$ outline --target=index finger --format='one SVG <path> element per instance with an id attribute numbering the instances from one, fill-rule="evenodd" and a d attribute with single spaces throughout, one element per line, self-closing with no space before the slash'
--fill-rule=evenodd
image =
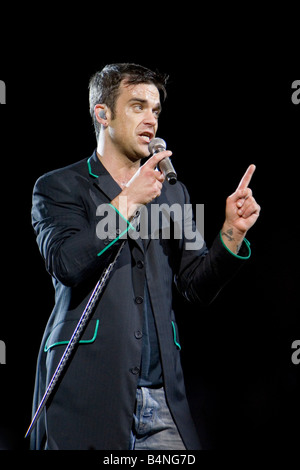
<path id="1" fill-rule="evenodd" d="M 256 167 L 254 164 L 251 164 L 246 171 L 239 184 L 237 188 L 238 189 L 243 189 L 247 188 L 255 171 Z"/>
<path id="2" fill-rule="evenodd" d="M 151 167 L 154 169 L 155 169 L 159 162 L 165 158 L 170 157 L 172 154 L 172 152 L 168 150 L 164 150 L 164 151 L 156 153 L 149 158 L 144 165 L 146 165 Z"/>

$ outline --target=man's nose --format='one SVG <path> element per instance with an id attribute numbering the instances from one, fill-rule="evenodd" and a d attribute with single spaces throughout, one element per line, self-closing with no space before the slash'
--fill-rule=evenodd
<path id="1" fill-rule="evenodd" d="M 150 110 L 147 110 L 145 115 L 144 116 L 143 122 L 146 124 L 154 126 L 158 125 L 157 124 L 157 117 L 154 111 Z"/>

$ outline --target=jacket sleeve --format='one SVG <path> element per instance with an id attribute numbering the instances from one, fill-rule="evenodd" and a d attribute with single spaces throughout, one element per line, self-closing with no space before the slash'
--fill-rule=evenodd
<path id="1" fill-rule="evenodd" d="M 97 270 L 106 267 L 119 246 L 130 225 L 125 219 L 121 218 L 110 204 L 102 205 L 101 213 L 91 210 L 83 193 L 84 181 L 78 183 L 72 188 L 70 181 L 72 176 L 54 172 L 43 176 L 37 180 L 33 191 L 32 222 L 37 238 L 39 249 L 45 261 L 47 270 L 55 279 L 68 286 L 75 286 L 89 277 Z M 116 222 L 110 225 L 116 229 L 112 232 L 107 232 L 102 236 L 97 227 L 105 217 Z"/>
<path id="2" fill-rule="evenodd" d="M 187 240 L 185 232 L 183 238 L 184 241 L 182 249 L 180 266 L 175 277 L 175 283 L 179 291 L 191 302 L 199 302 L 207 304 L 211 303 L 228 281 L 233 277 L 249 258 L 251 254 L 250 247 L 250 243 L 245 239 L 238 255 L 233 254 L 224 244 L 221 237 L 221 233 L 218 234 L 209 251 L 202 237 L 197 230 L 192 211 L 184 210 L 184 228 L 188 228 L 188 233 L 194 233 L 194 240 Z M 185 204 L 189 204 L 189 196 L 185 187 L 183 187 L 185 195 Z"/>

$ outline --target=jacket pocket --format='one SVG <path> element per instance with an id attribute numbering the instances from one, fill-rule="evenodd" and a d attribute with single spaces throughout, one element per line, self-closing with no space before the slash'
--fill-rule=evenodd
<path id="1" fill-rule="evenodd" d="M 63 345 L 67 345 L 69 342 L 76 327 L 78 320 L 69 320 L 67 321 L 61 322 L 55 325 L 53 329 L 49 335 L 45 343 L 44 352 L 46 352 L 53 348 L 57 346 Z M 99 319 L 97 320 L 90 320 L 83 334 L 79 344 L 86 344 L 93 343 L 96 339 L 98 331 L 99 325 Z"/>

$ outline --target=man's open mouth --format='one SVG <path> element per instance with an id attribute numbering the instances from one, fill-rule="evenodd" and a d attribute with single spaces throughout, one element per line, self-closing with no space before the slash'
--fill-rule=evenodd
<path id="1" fill-rule="evenodd" d="M 145 142 L 143 143 L 149 144 L 149 143 L 152 139 L 154 136 L 154 134 L 150 132 L 146 131 L 141 133 L 140 132 L 139 137 Z"/>

